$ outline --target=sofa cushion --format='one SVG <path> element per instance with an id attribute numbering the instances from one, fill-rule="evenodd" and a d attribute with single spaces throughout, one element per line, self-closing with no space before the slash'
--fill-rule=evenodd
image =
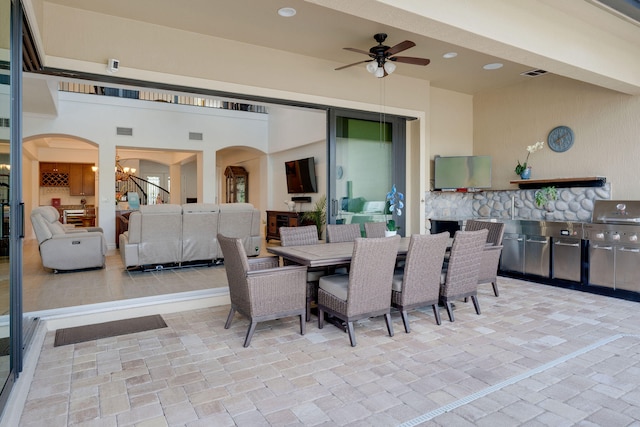
<path id="1" fill-rule="evenodd" d="M 60 216 L 58 210 L 55 208 L 51 206 L 43 206 L 38 208 L 38 211 L 47 222 L 52 223 L 58 221 Z"/>
<path id="2" fill-rule="evenodd" d="M 34 231 L 39 244 L 46 240 L 50 239 L 53 236 L 47 224 L 47 222 L 39 212 L 37 209 L 34 209 L 31 214 L 31 220 Z"/>
<path id="3" fill-rule="evenodd" d="M 51 222 L 47 222 L 47 225 L 52 235 L 62 235 L 66 234 L 66 230 L 64 226 L 58 221 L 53 220 L 55 221 Z"/>
<path id="4" fill-rule="evenodd" d="M 182 262 L 194 261 L 213 260 L 219 258 L 217 240 L 218 226 L 219 206 L 215 204 L 196 203 L 182 205 L 183 212 L 182 219 Z"/>

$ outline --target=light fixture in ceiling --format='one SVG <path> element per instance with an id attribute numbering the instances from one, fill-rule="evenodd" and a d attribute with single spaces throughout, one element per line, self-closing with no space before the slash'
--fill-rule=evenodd
<path id="1" fill-rule="evenodd" d="M 297 11 L 294 8 L 290 7 L 283 7 L 279 9 L 278 10 L 278 14 L 283 17 L 291 17 L 295 15 L 296 15 Z"/>
<path id="2" fill-rule="evenodd" d="M 115 167 L 116 181 L 125 181 L 129 179 L 129 177 L 135 175 L 136 171 L 137 171 L 136 168 L 131 168 L 126 166 L 124 167 L 120 164 L 119 160 L 119 156 L 116 156 L 116 165 Z"/>
<path id="3" fill-rule="evenodd" d="M 374 60 L 367 62 L 366 67 L 367 71 L 374 75 L 375 77 L 380 78 L 393 73 L 397 67 L 394 63 L 390 61 L 385 61 L 384 59 L 379 61 L 378 60 Z"/>
<path id="4" fill-rule="evenodd" d="M 494 70 L 499 69 L 503 67 L 503 64 L 501 63 L 490 63 L 483 66 L 483 69 L 488 70 Z"/>
<path id="5" fill-rule="evenodd" d="M 373 36 L 379 45 L 371 47 L 368 52 L 360 49 L 347 47 L 343 49 L 367 55 L 372 59 L 360 61 L 336 68 L 335 70 L 340 70 L 364 63 L 368 72 L 372 73 L 376 77 L 381 78 L 394 72 L 396 68 L 396 62 L 425 66 L 430 63 L 430 59 L 402 56 L 396 56 L 397 54 L 415 46 L 414 42 L 406 40 L 390 47 L 383 44 L 387 38 L 387 34 L 383 33 L 378 33 Z"/>
<path id="6" fill-rule="evenodd" d="M 448 59 L 454 58 L 458 55 L 457 52 L 449 52 L 444 54 L 443 53 L 443 58 Z"/>

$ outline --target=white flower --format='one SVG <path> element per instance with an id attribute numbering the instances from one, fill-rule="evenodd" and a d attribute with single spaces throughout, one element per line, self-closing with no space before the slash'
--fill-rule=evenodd
<path id="1" fill-rule="evenodd" d="M 532 145 L 528 146 L 527 149 L 528 153 L 533 153 L 543 148 L 544 144 L 544 142 L 543 141 L 539 141 Z"/>

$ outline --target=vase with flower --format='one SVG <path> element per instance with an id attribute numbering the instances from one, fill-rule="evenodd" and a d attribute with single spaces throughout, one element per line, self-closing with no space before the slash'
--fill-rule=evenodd
<path id="1" fill-rule="evenodd" d="M 388 203 L 388 211 L 392 218 L 387 221 L 387 230 L 385 233 L 386 236 L 391 236 L 396 235 L 400 227 L 397 226 L 394 218 L 393 217 L 394 213 L 398 216 L 402 216 L 402 210 L 404 207 L 404 194 L 398 191 L 397 190 L 395 184 L 392 187 L 391 191 L 387 193 L 386 200 Z M 385 213 L 385 220 L 386 218 L 386 214 L 387 210 Z"/>
<path id="2" fill-rule="evenodd" d="M 534 144 L 527 147 L 527 155 L 525 159 L 525 162 L 521 164 L 518 159 L 517 165 L 515 168 L 515 173 L 520 175 L 521 179 L 530 179 L 531 175 L 531 167 L 528 163 L 529 155 L 543 148 L 544 146 L 544 141 L 539 141 Z"/>

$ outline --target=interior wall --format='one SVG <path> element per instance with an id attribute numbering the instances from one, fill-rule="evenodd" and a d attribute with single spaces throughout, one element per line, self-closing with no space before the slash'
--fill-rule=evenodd
<path id="1" fill-rule="evenodd" d="M 268 116 L 264 114 L 179 105 L 61 92 L 59 101 L 61 113 L 57 118 L 24 113 L 24 132 L 25 138 L 35 135 L 59 134 L 76 136 L 96 143 L 99 147 L 99 197 L 100 225 L 103 229 L 108 242 L 115 244 L 115 193 L 113 183 L 116 148 L 144 149 L 151 154 L 157 151 L 203 153 L 202 179 L 197 181 L 202 183 L 203 202 L 213 203 L 217 197 L 217 178 L 215 170 L 215 151 L 229 146 L 242 145 L 266 151 L 268 136 Z M 116 134 L 116 127 L 132 127 L 133 136 L 120 136 Z M 202 132 L 203 141 L 188 140 L 189 132 Z"/>
<path id="2" fill-rule="evenodd" d="M 269 161 L 271 173 L 270 196 L 271 200 L 268 205 L 270 210 L 282 211 L 289 209 L 284 201 L 291 201 L 291 197 L 296 196 L 310 196 L 312 199 L 311 203 L 296 203 L 296 211 L 301 211 L 310 210 L 320 197 L 327 194 L 327 165 L 326 142 L 324 139 L 314 143 L 271 154 L 268 161 Z M 293 194 L 288 194 L 287 189 L 285 169 L 285 161 L 303 159 L 301 158 L 314 157 L 316 175 L 317 189 L 317 193 Z"/>
<path id="3" fill-rule="evenodd" d="M 447 156 L 474 155 L 473 132 L 474 123 L 473 118 L 473 96 L 447 90 L 432 87 L 430 93 L 430 115 L 429 132 L 430 138 L 428 151 L 429 177 L 430 184 L 427 188 L 433 190 L 433 159 L 436 155 Z"/>
<path id="4" fill-rule="evenodd" d="M 604 176 L 611 183 L 612 199 L 640 199 L 640 189 L 634 176 L 640 156 L 640 146 L 638 139 L 640 132 L 640 96 L 631 96 L 554 75 L 544 75 L 520 84 L 477 95 L 473 99 L 474 120 L 474 153 L 490 154 L 493 158 L 492 185 L 494 189 L 516 188 L 508 182 L 519 178 L 514 171 L 517 161 L 523 162 L 527 154 L 527 147 L 538 141 L 545 141 L 545 148 L 531 155 L 528 164 L 532 166 L 532 179 L 543 179 Z M 559 124 L 569 126 L 575 133 L 575 142 L 569 150 L 561 153 L 552 151 L 546 143 L 548 133 Z"/>

